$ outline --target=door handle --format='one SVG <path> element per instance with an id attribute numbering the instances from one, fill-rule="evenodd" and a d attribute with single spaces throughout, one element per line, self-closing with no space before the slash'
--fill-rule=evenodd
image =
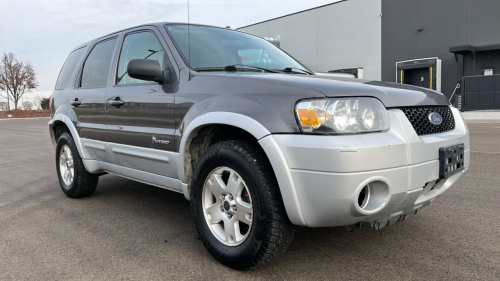
<path id="1" fill-rule="evenodd" d="M 70 101 L 70 104 L 75 107 L 77 107 L 81 105 L 81 101 L 78 100 L 78 98 L 73 99 L 75 100 Z"/>
<path id="2" fill-rule="evenodd" d="M 121 97 L 115 97 L 108 101 L 108 105 L 109 104 L 117 109 L 125 103 L 119 98 Z"/>
<path id="3" fill-rule="evenodd" d="M 110 105 L 115 106 L 120 106 L 124 104 L 124 102 L 120 100 L 111 100 L 109 103 Z"/>

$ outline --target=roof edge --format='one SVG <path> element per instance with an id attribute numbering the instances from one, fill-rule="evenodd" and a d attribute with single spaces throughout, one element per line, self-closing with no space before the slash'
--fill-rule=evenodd
<path id="1" fill-rule="evenodd" d="M 260 24 L 278 19 L 290 16 L 301 13 L 324 7 L 348 1 L 346 0 L 339 0 L 337 1 L 332 3 L 326 4 L 319 6 L 296 12 L 289 14 L 266 20 L 252 24 L 236 28 L 234 29 L 236 30 Z"/>
<path id="2" fill-rule="evenodd" d="M 449 47 L 449 51 L 450 53 L 461 54 L 469 52 L 481 52 L 495 50 L 500 50 L 500 43 L 495 43 L 497 44 L 492 44 L 477 46 L 472 45 L 468 44 L 457 46 L 453 46 Z"/>

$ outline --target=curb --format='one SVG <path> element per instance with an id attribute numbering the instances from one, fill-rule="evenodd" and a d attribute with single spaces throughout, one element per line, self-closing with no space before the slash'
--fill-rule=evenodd
<path id="1" fill-rule="evenodd" d="M 10 117 L 12 118 L 0 118 L 0 121 L 9 120 L 15 120 L 30 119 L 37 119 L 52 118 L 50 117 L 37 117 L 21 118 L 14 118 Z"/>

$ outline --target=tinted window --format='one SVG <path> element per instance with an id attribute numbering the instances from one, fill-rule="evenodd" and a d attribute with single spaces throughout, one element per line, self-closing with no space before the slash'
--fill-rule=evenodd
<path id="1" fill-rule="evenodd" d="M 192 68 L 215 67 L 222 67 L 235 64 L 242 64 L 272 69 L 283 69 L 287 67 L 299 68 L 303 69 L 304 67 L 280 49 L 269 42 L 261 38 L 247 34 L 226 29 L 204 26 L 190 25 L 189 30 L 187 25 L 177 24 L 167 25 L 166 28 L 185 60 L 189 63 Z"/>
<path id="2" fill-rule="evenodd" d="M 106 87 L 108 75 L 109 71 L 113 52 L 116 42 L 116 38 L 114 39 L 108 40 L 100 43 L 95 46 L 86 60 L 83 68 L 80 86 L 83 88 L 89 88 Z"/>
<path id="3" fill-rule="evenodd" d="M 80 49 L 73 51 L 68 57 L 64 64 L 59 76 L 58 80 L 57 80 L 55 89 L 60 90 L 64 89 L 69 82 L 72 73 L 84 52 L 85 48 L 80 48 Z"/>
<path id="4" fill-rule="evenodd" d="M 163 62 L 165 53 L 163 48 L 154 33 L 150 32 L 141 32 L 139 33 L 134 33 L 126 36 L 123 43 L 120 55 L 117 72 L 116 84 L 125 84 L 146 82 L 143 80 L 135 79 L 130 77 L 127 72 L 127 67 L 130 60 L 135 59 L 150 59 L 159 61 L 160 65 L 163 70 Z"/>

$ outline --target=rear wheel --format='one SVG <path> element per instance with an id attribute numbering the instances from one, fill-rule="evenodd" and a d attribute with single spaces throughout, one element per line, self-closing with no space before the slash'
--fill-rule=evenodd
<path id="1" fill-rule="evenodd" d="M 85 197 L 94 193 L 98 182 L 98 175 L 88 173 L 84 166 L 73 139 L 69 133 L 63 132 L 58 140 L 56 148 L 56 168 L 60 185 L 63 191 L 68 197 L 75 198 Z"/>
<path id="2" fill-rule="evenodd" d="M 267 158 L 264 157 L 259 147 L 242 141 L 224 141 L 209 147 L 197 164 L 194 174 L 191 201 L 192 210 L 196 226 L 201 239 L 207 249 L 213 257 L 226 266 L 236 269 L 247 269 L 268 262 L 283 253 L 289 245 L 294 235 L 294 229 L 285 212 L 277 183 Z"/>

